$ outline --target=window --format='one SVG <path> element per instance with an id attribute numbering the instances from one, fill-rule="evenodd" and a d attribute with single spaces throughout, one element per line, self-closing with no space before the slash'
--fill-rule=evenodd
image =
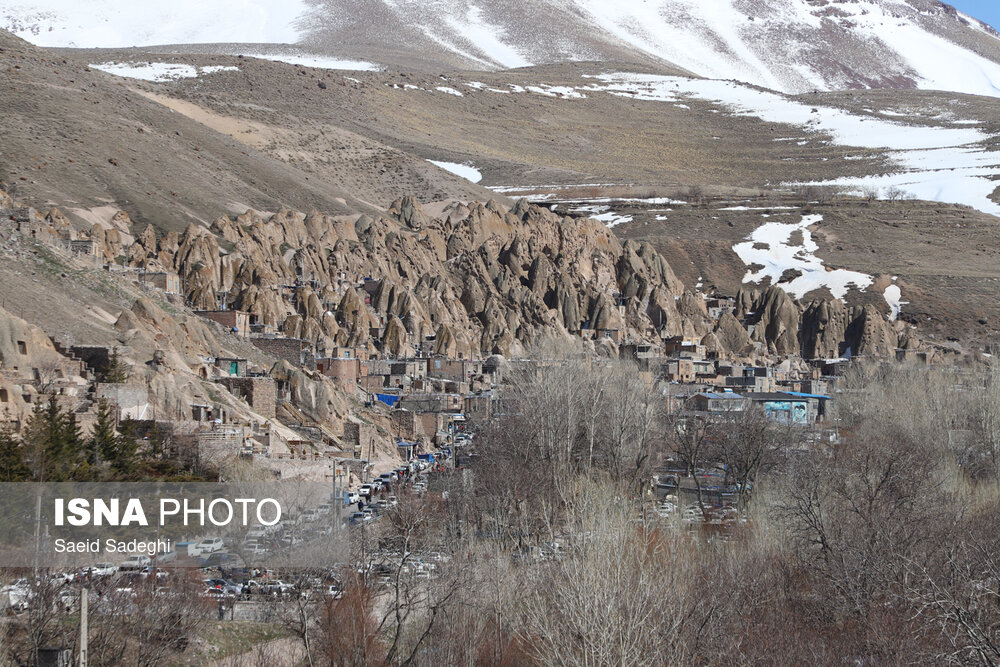
<path id="1" fill-rule="evenodd" d="M 18 352 L 23 355 L 27 355 L 27 349 L 26 342 L 22 340 L 23 341 L 17 341 Z"/>
<path id="2" fill-rule="evenodd" d="M 3 388 L 0 391 L 0 402 L 5 403 L 9 402 L 9 394 L 7 389 Z"/>

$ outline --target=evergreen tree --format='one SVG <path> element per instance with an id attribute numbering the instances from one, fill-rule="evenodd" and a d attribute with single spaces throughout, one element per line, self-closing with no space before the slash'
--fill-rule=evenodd
<path id="1" fill-rule="evenodd" d="M 0 482 L 15 482 L 26 481 L 31 478 L 31 471 L 25 461 L 23 448 L 15 435 L 12 427 L 8 424 L 0 429 Z"/>
<path id="2" fill-rule="evenodd" d="M 124 383 L 128 381 L 130 374 L 128 365 L 120 359 L 117 348 L 113 348 L 107 366 L 101 376 L 101 381 L 105 383 Z"/>
<path id="3" fill-rule="evenodd" d="M 110 462 L 114 460 L 118 449 L 118 441 L 119 437 L 116 433 L 116 417 L 114 408 L 107 399 L 101 398 L 98 403 L 96 419 L 91 436 L 88 442 L 87 460 L 92 467 L 100 461 Z"/>
<path id="4" fill-rule="evenodd" d="M 72 481 L 84 459 L 85 448 L 81 432 L 75 416 L 70 412 L 61 410 L 55 396 L 51 396 L 46 406 L 36 403 L 26 429 L 24 441 L 36 481 Z"/>
<path id="5" fill-rule="evenodd" d="M 126 419 L 121 422 L 120 429 L 120 434 L 116 439 L 115 454 L 109 459 L 113 472 L 120 478 L 126 478 L 134 475 L 138 458 L 137 454 L 139 446 L 137 437 L 138 427 L 134 419 Z"/>

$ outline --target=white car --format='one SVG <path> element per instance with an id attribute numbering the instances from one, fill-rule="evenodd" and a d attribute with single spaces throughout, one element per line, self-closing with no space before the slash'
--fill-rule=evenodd
<path id="1" fill-rule="evenodd" d="M 139 554 L 132 554 L 122 562 L 119 569 L 123 571 L 132 570 L 141 570 L 144 568 L 149 567 L 152 563 L 151 559 L 148 556 Z"/>
<path id="2" fill-rule="evenodd" d="M 346 493 L 346 504 L 355 504 L 360 501 L 360 496 L 357 492 L 351 491 Z"/>
<path id="3" fill-rule="evenodd" d="M 262 555 L 267 553 L 268 549 L 264 544 L 255 540 L 249 540 L 244 543 L 242 550 L 242 553 L 246 555 Z"/>
<path id="4" fill-rule="evenodd" d="M 360 496 L 365 498 L 369 498 L 374 494 L 375 490 L 372 485 L 368 484 L 360 486 L 359 492 Z"/>
<path id="5" fill-rule="evenodd" d="M 201 553 L 213 553 L 217 551 L 221 551 L 224 547 L 224 543 L 222 538 L 215 537 L 213 538 L 206 538 L 204 539 L 196 545 L 196 549 Z"/>
<path id="6" fill-rule="evenodd" d="M 294 591 L 294 584 L 286 583 L 280 580 L 271 580 L 261 584 L 262 592 L 272 594 L 286 594 Z"/>
<path id="7" fill-rule="evenodd" d="M 118 571 L 118 567 L 112 563 L 108 562 L 100 562 L 88 567 L 82 569 L 81 573 L 93 577 L 104 577 L 113 575 Z"/>

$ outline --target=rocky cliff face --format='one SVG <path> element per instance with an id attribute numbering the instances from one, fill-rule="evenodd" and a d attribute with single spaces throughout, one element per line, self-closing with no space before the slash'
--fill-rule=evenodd
<path id="1" fill-rule="evenodd" d="M 900 346 L 901 336 L 909 337 L 909 332 L 900 331 L 899 325 L 888 321 L 879 310 L 871 306 L 849 307 L 841 300 L 817 300 L 803 306 L 778 287 L 772 286 L 764 290 L 742 289 L 737 297 L 737 317 L 745 318 L 752 328 L 752 340 L 764 344 L 770 354 L 800 356 L 804 358 L 834 358 L 846 355 L 889 356 Z M 724 329 L 732 335 L 733 328 L 730 322 Z M 725 325 L 720 321 L 719 330 Z"/>
<path id="2" fill-rule="evenodd" d="M 137 230 L 124 214 L 81 235 L 94 239 L 100 257 L 123 257 L 134 267 L 178 273 L 181 278 L 186 302 L 194 309 L 238 309 L 252 314 L 255 322 L 291 337 L 309 340 L 321 351 L 340 346 L 361 347 L 397 358 L 423 352 L 451 356 L 522 355 L 531 345 L 548 340 L 580 341 L 586 330 L 616 332 L 618 341 L 652 342 L 665 335 L 700 336 L 718 354 L 734 357 L 762 354 L 771 356 L 834 357 L 846 354 L 892 355 L 905 331 L 872 307 L 848 307 L 840 300 L 820 300 L 802 305 L 777 286 L 739 291 L 735 312 L 716 321 L 708 315 L 703 295 L 684 288 L 665 259 L 648 244 L 621 240 L 594 219 L 562 216 L 519 199 L 511 208 L 494 201 L 448 204 L 432 217 L 410 196 L 395 201 L 382 215 L 333 216 L 282 209 L 266 217 L 252 209 L 237 217 L 221 216 L 208 228 L 191 225 L 182 233 L 159 234 L 152 226 Z M 118 324 L 125 332 L 135 329 L 133 320 L 154 317 L 141 303 Z M 66 221 L 56 208 L 44 217 L 54 235 Z M 601 352 L 615 354 L 612 340 L 599 335 Z M 157 332 L 184 324 L 172 321 L 155 325 Z"/>
<path id="3" fill-rule="evenodd" d="M 183 234 L 158 237 L 152 227 L 141 232 L 127 252 L 131 265 L 175 271 L 183 278 L 186 298 L 193 308 L 217 309 L 220 295 L 227 306 L 254 313 L 259 322 L 325 347 L 342 346 L 378 347 L 391 356 L 406 356 L 421 342 L 433 340 L 434 351 L 451 355 L 492 354 L 517 355 L 541 337 L 565 337 L 582 329 L 613 329 L 634 340 L 652 339 L 660 329 L 673 333 L 709 328 L 702 318 L 681 314 L 683 288 L 664 259 L 647 244 L 621 243 L 608 229 L 594 220 L 564 217 L 520 201 L 509 209 L 496 202 L 448 205 L 438 217 L 430 216 L 410 197 L 395 201 L 383 216 L 329 216 L 281 210 L 266 219 L 252 210 L 237 218 L 219 217 L 208 230 L 191 225 Z"/>

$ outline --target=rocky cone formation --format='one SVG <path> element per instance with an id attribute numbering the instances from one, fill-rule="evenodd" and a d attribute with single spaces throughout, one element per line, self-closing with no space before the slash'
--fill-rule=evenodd
<path id="1" fill-rule="evenodd" d="M 698 297 L 687 295 L 664 259 L 647 244 L 622 243 L 605 227 L 595 220 L 564 217 L 521 201 L 509 209 L 496 202 L 451 205 L 433 219 L 410 197 L 395 201 L 384 216 L 334 217 L 283 210 L 265 219 L 255 212 L 217 219 L 209 230 L 191 226 L 183 233 L 160 237 L 148 226 L 127 251 L 131 265 L 177 272 L 183 278 L 187 301 L 196 309 L 217 309 L 219 293 L 225 295 L 226 306 L 254 313 L 260 323 L 273 326 L 288 336 L 307 339 L 320 347 L 351 346 L 379 348 L 392 357 L 412 354 L 415 345 L 432 338 L 435 352 L 449 356 L 491 354 L 517 355 L 542 338 L 565 337 L 582 329 L 617 330 L 632 340 L 652 340 L 658 332 L 679 333 L 710 329 L 703 305 L 697 310 Z"/>
<path id="2" fill-rule="evenodd" d="M 850 308 L 841 300 L 817 300 L 803 306 L 778 287 L 771 286 L 764 290 L 741 289 L 737 296 L 736 318 L 745 318 L 751 331 L 751 340 L 766 345 L 768 354 L 800 356 L 807 359 L 818 358 L 835 358 L 846 355 L 889 356 L 900 346 L 900 336 L 904 334 L 877 309 L 870 305 Z M 717 336 L 722 329 L 730 336 L 734 335 L 733 323 L 723 318 L 716 329 Z"/>
<path id="3" fill-rule="evenodd" d="M 432 217 L 410 196 L 395 201 L 383 215 L 331 216 L 283 209 L 267 217 L 251 210 L 237 217 L 222 216 L 208 228 L 191 225 L 182 233 L 159 234 L 151 225 L 138 232 L 124 213 L 79 235 L 93 239 L 102 258 L 123 257 L 132 267 L 175 272 L 182 278 L 186 302 L 195 310 L 236 309 L 252 313 L 256 322 L 288 336 L 308 340 L 321 351 L 340 346 L 368 348 L 390 357 L 411 356 L 421 345 L 425 352 L 448 356 L 522 355 L 531 345 L 547 340 L 579 340 L 581 332 L 617 332 L 617 341 L 653 342 L 665 335 L 703 336 L 706 347 L 726 357 L 758 355 L 828 358 L 848 354 L 891 355 L 904 335 L 911 350 L 917 340 L 872 306 L 849 307 L 837 299 L 800 304 L 776 285 L 763 290 L 746 288 L 738 293 L 735 313 L 715 321 L 708 315 L 702 295 L 684 288 L 664 258 L 647 243 L 622 242 L 598 220 L 563 216 L 521 200 L 508 208 L 495 201 L 449 204 Z M 44 217 L 53 238 L 70 223 L 53 207 Z M 615 354 L 613 338 L 598 335 L 591 345 L 603 353 Z"/>

